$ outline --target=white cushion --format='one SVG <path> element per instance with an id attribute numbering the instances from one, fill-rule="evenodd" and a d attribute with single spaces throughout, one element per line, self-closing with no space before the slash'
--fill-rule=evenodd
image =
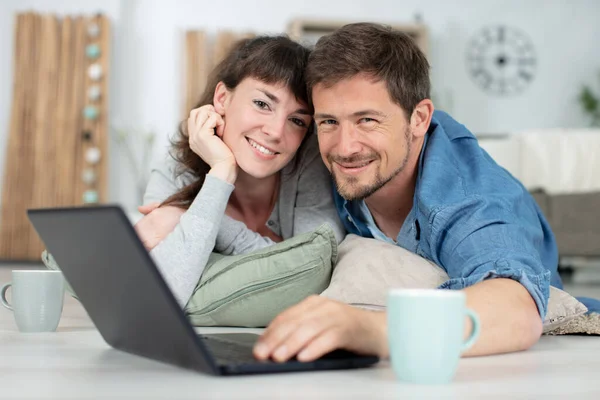
<path id="1" fill-rule="evenodd" d="M 385 309 L 387 293 L 391 288 L 436 288 L 448 279 L 447 273 L 441 268 L 432 262 L 400 247 L 381 241 L 349 234 L 339 246 L 338 260 L 333 272 L 329 287 L 320 295 L 342 302 L 363 308 L 379 310 Z M 560 327 L 574 318 L 587 312 L 587 308 L 575 298 L 562 290 L 551 287 L 547 314 L 544 321 L 544 333 Z"/>

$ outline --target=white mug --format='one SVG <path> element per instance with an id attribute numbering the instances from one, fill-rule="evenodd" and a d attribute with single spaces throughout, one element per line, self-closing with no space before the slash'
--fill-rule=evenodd
<path id="1" fill-rule="evenodd" d="M 0 291 L 0 302 L 7 308 L 13 311 L 18 329 L 22 332 L 51 332 L 56 330 L 62 313 L 65 288 L 64 278 L 61 271 L 39 270 L 12 270 L 12 282 L 3 285 Z M 12 287 L 11 305 L 6 299 L 6 291 Z"/>

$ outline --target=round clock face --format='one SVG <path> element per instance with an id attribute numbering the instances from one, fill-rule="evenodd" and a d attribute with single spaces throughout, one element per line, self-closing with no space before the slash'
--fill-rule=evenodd
<path id="1" fill-rule="evenodd" d="M 470 76 L 480 87 L 490 94 L 503 95 L 511 95 L 519 93 L 531 83 L 534 77 L 536 62 L 534 49 L 530 40 L 519 30 L 504 26 L 489 26 L 479 31 L 469 43 L 467 55 L 467 63 Z"/>

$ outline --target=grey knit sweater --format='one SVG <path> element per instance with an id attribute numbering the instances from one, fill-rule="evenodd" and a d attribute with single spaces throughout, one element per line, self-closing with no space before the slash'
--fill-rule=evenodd
<path id="1" fill-rule="evenodd" d="M 164 278 L 181 306 L 185 307 L 198 282 L 212 251 L 228 255 L 248 253 L 274 244 L 272 240 L 248 229 L 244 223 L 225 215 L 226 205 L 235 186 L 212 176 L 208 175 L 202 188 L 173 231 L 150 252 Z M 316 135 L 310 138 L 300 158 L 300 165 L 293 171 L 294 160 L 283 169 L 278 200 L 267 223 L 267 227 L 285 240 L 297 234 L 313 230 L 323 223 L 329 223 L 333 229 L 339 242 L 345 233 L 333 202 L 330 176 L 320 157 Z M 161 202 L 192 181 L 191 175 L 175 176 L 175 162 L 169 155 L 165 160 L 152 170 L 149 183 L 144 196 L 144 205 L 153 202 Z"/>

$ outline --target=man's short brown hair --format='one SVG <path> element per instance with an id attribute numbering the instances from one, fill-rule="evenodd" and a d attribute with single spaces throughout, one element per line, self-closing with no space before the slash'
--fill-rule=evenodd
<path id="1" fill-rule="evenodd" d="M 382 25 L 370 23 L 347 24 L 333 33 L 320 38 L 309 58 L 306 73 L 309 98 L 315 85 L 322 84 L 326 87 L 331 86 L 360 74 L 371 75 L 377 81 L 385 81 L 391 99 L 401 107 L 409 118 L 417 104 L 424 99 L 430 98 L 429 64 L 425 56 L 410 36 Z"/>

